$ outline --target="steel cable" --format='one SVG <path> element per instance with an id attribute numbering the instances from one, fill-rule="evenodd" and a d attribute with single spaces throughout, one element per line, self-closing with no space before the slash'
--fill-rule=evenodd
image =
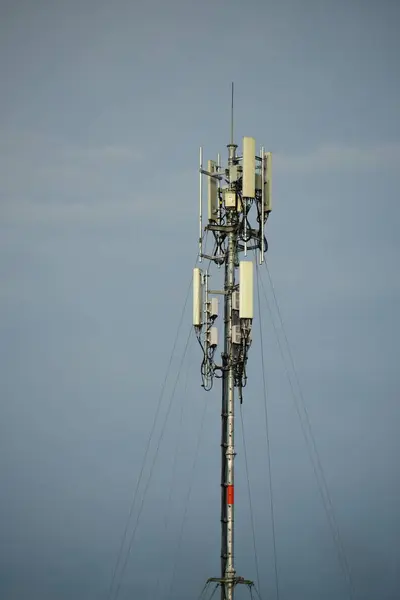
<path id="1" fill-rule="evenodd" d="M 143 494 L 136 521 L 130 540 L 126 554 L 126 557 L 121 570 L 119 582 L 117 586 L 115 595 L 114 596 L 115 600 L 118 598 L 121 586 L 123 576 L 125 572 L 129 557 L 136 535 L 145 500 L 151 481 L 154 469 L 158 455 L 161 443 L 163 439 L 167 422 L 169 417 L 177 385 L 179 380 L 182 367 L 191 337 L 192 329 L 191 325 L 187 338 L 182 358 L 179 367 L 178 373 L 175 380 L 172 392 L 170 396 L 169 402 L 162 426 L 155 453 L 151 466 L 147 482 Z"/>
<path id="2" fill-rule="evenodd" d="M 266 380 L 265 373 L 264 347 L 262 330 L 260 296 L 259 275 L 259 271 L 257 257 L 255 254 L 256 272 L 258 309 L 260 342 L 262 369 L 264 403 L 264 410 L 266 434 L 268 470 L 268 476 L 270 492 L 270 508 L 272 532 L 273 551 L 274 561 L 275 588 L 276 592 L 276 599 L 279 600 L 280 594 L 277 560 L 275 521 L 275 515 L 273 495 L 272 475 L 270 446 L 269 423 Z"/>
<path id="3" fill-rule="evenodd" d="M 337 548 L 339 563 L 343 571 L 349 587 L 349 594 L 350 598 L 354 598 L 354 586 L 351 572 L 342 540 L 328 486 L 312 429 L 311 422 L 292 353 L 286 332 L 281 312 L 270 272 L 266 261 L 265 264 L 280 324 L 283 334 L 287 350 L 295 381 L 298 389 L 298 393 L 305 417 L 302 416 L 298 400 L 289 371 L 285 362 L 285 357 L 270 305 L 262 279 L 261 284 L 271 319 L 291 391 L 295 407 L 309 454 L 314 473 L 323 505 L 333 538 Z M 312 457 L 314 452 L 315 458 Z M 305 428 L 304 419 L 306 424 Z"/>

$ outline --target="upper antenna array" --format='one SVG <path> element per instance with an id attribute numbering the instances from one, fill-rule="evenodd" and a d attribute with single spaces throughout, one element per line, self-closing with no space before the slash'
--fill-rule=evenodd
<path id="1" fill-rule="evenodd" d="M 246 256 L 248 250 L 255 249 L 259 250 L 259 259 L 262 264 L 267 247 L 267 243 L 264 232 L 265 224 L 272 209 L 271 194 L 272 168 L 272 154 L 261 148 L 257 156 L 255 139 L 251 137 L 243 137 L 242 156 L 236 156 L 237 147 L 233 142 L 233 123 L 231 129 L 231 142 L 228 146 L 228 164 L 224 167 L 218 154 L 217 161 L 208 160 L 206 170 L 203 165 L 203 151 L 200 147 L 200 162 L 199 166 L 200 178 L 199 213 L 199 251 L 200 261 L 205 257 L 219 264 L 224 255 L 222 247 L 227 231 L 224 227 L 228 225 L 235 225 L 238 230 L 239 251 L 244 251 Z M 212 231 L 216 246 L 211 256 L 203 254 L 203 236 L 204 230 Z M 208 222 L 203 231 L 203 176 L 207 176 Z"/>
<path id="2" fill-rule="evenodd" d="M 216 161 L 208 159 L 206 169 L 203 164 L 203 151 L 200 147 L 199 232 L 199 262 L 206 258 L 219 266 L 227 263 L 229 244 L 234 255 L 234 269 L 239 266 L 238 257 L 241 252 L 246 258 L 248 251 L 254 250 L 258 254 L 260 265 L 264 260 L 264 255 L 268 247 L 265 235 L 265 225 L 271 211 L 271 179 L 272 155 L 261 147 L 259 153 L 256 153 L 256 140 L 252 137 L 244 137 L 242 141 L 242 153 L 237 155 L 237 146 L 233 140 L 233 114 L 234 86 L 232 82 L 231 93 L 231 121 L 230 142 L 228 146 L 228 160 L 226 165 L 222 164 L 219 154 Z M 205 354 L 205 360 L 203 366 L 203 386 L 210 390 L 215 370 L 219 368 L 214 363 L 214 355 L 218 339 L 217 330 L 214 325 L 215 315 L 210 315 L 210 308 L 217 298 L 209 299 L 209 273 L 196 268 L 194 275 L 194 308 L 193 323 L 199 334 L 204 334 L 202 342 Z M 207 225 L 203 228 L 203 177 L 207 178 Z M 241 391 L 245 376 L 246 350 L 243 354 L 243 365 L 239 366 L 238 373 L 242 375 L 234 380 Z M 211 231 L 213 238 L 213 249 L 208 253 L 203 246 L 204 231 Z M 232 290 L 232 306 L 246 296 L 239 292 L 240 285 Z M 239 340 L 235 323 L 233 324 L 232 335 L 234 340 Z M 241 283 L 248 288 L 247 280 Z M 241 273 L 249 272 L 241 269 Z M 228 294 L 224 289 L 223 294 Z"/>

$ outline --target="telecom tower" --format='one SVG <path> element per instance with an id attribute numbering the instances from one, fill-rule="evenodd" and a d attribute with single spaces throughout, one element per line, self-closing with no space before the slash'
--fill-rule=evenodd
<path id="1" fill-rule="evenodd" d="M 248 252 L 254 251 L 261 265 L 267 248 L 265 226 L 271 210 L 271 154 L 262 148 L 257 156 L 255 138 L 243 137 L 242 156 L 237 154 L 237 146 L 233 140 L 233 87 L 232 83 L 231 141 L 228 145 L 228 163 L 223 167 L 219 155 L 216 161 L 208 160 L 207 169 L 203 169 L 203 153 L 200 147 L 199 240 L 199 263 L 204 260 L 224 268 L 224 290 L 211 290 L 209 284 L 210 274 L 208 269 L 195 268 L 193 274 L 193 325 L 203 352 L 203 358 L 201 367 L 202 385 L 207 392 L 212 388 L 214 377 L 222 380 L 221 484 L 221 577 L 210 578 L 208 582 L 214 582 L 221 587 L 221 600 L 233 600 L 236 584 L 254 585 L 252 581 L 237 576 L 234 564 L 234 462 L 235 454 L 234 437 L 235 387 L 239 402 L 243 402 L 242 391 L 247 382 L 246 367 L 251 340 L 253 313 L 253 261 L 246 259 Z M 220 363 L 216 362 L 215 356 L 218 344 L 218 330 L 215 324 L 218 314 L 218 296 L 222 296 L 224 308 L 224 337 Z M 208 199 L 208 221 L 203 230 L 203 176 L 207 177 Z M 203 242 L 205 231 L 212 234 L 213 248 L 210 254 L 204 253 Z"/>

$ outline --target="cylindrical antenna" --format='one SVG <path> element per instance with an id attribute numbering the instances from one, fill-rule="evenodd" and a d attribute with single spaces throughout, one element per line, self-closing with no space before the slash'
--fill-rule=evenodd
<path id="1" fill-rule="evenodd" d="M 203 157 L 203 150 L 200 146 L 199 155 L 199 262 L 202 262 L 203 243 L 202 213 L 202 179 Z"/>

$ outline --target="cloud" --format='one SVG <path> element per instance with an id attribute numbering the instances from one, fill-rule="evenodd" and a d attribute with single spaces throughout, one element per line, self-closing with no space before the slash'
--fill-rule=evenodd
<path id="1" fill-rule="evenodd" d="M 400 142 L 366 146 L 353 146 L 329 144 L 323 145 L 310 152 L 294 154 L 279 153 L 275 154 L 274 166 L 278 172 L 293 174 L 304 174 L 336 172 L 347 172 L 380 168 L 398 169 L 400 162 Z"/>
<path id="2" fill-rule="evenodd" d="M 57 169 L 68 169 L 73 170 L 78 167 L 97 168 L 112 166 L 128 162 L 138 164 L 144 157 L 142 149 L 125 144 L 114 144 L 105 142 L 96 145 L 84 143 L 80 144 L 68 142 L 66 139 L 30 131 L 23 132 L 2 130 L 0 134 L 0 147 L 1 169 L 4 174 L 8 173 L 9 177 L 18 173 L 20 176 L 33 171 L 49 173 L 53 170 L 57 173 Z"/>
<path id="3" fill-rule="evenodd" d="M 197 195 L 197 176 L 195 163 L 192 170 L 186 170 L 171 175 L 165 162 L 156 170 L 146 158 L 151 156 L 151 149 L 141 145 L 102 143 L 72 143 L 65 139 L 33 131 L 2 131 L 0 137 L 0 211 L 3 223 L 104 223 L 139 217 L 152 217 L 157 214 L 157 221 L 195 218 L 196 210 L 195 201 L 189 202 L 185 192 L 190 189 L 190 196 Z M 325 144 L 306 154 L 276 153 L 274 163 L 274 170 L 278 175 L 283 174 L 292 175 L 337 172 L 343 173 L 378 168 L 395 168 L 400 162 L 400 142 L 368 147 Z"/>
<path id="4" fill-rule="evenodd" d="M 191 180 L 197 185 L 196 173 L 183 172 L 172 176 L 165 170 L 146 166 L 146 149 L 141 145 L 137 147 L 131 145 L 103 143 L 95 145 L 88 143 L 71 143 L 64 139 L 33 132 L 1 132 L 0 137 L 0 211 L 2 223 L 25 224 L 74 223 L 108 223 L 136 217 L 155 216 L 160 223 L 173 213 L 174 220 L 190 215 L 191 207 L 196 213 L 195 202 L 190 206 L 185 195 Z M 173 205 L 168 198 L 173 198 Z"/>
<path id="5" fill-rule="evenodd" d="M 28 191 L 40 185 L 46 191 L 46 186 L 57 184 L 62 192 L 62 184 L 77 183 L 84 178 L 88 180 L 100 175 L 105 171 L 109 173 L 115 169 L 120 169 L 125 167 L 136 168 L 143 159 L 143 152 L 137 148 L 127 145 L 104 143 L 100 143 L 96 145 L 85 143 L 79 144 L 69 142 L 65 139 L 30 131 L 24 132 L 0 131 L 0 171 L 1 177 L 0 190 L 3 202 L 7 196 L 17 194 L 21 190 Z"/>
<path id="6" fill-rule="evenodd" d="M 2 214 L 2 223 L 24 225 L 49 225 L 57 223 L 65 225 L 69 224 L 73 225 L 110 224 L 124 220 L 130 220 L 136 217 L 148 215 L 151 210 L 151 204 L 142 202 L 134 198 L 121 198 L 114 202 L 112 198 L 98 202 L 81 200 L 70 202 L 33 202 L 26 199 L 20 198 L 10 204 Z"/>

